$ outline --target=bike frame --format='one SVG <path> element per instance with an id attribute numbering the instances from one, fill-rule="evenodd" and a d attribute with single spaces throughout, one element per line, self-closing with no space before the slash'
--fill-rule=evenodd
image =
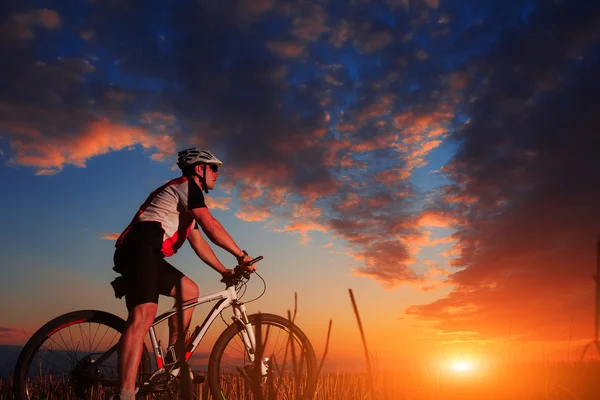
<path id="1" fill-rule="evenodd" d="M 234 313 L 233 320 L 242 324 L 246 328 L 240 332 L 250 361 L 254 363 L 254 351 L 256 343 L 254 332 L 246 313 L 246 308 L 243 302 L 238 301 L 237 294 L 235 286 L 229 286 L 226 290 L 200 297 L 192 302 L 182 304 L 182 311 L 208 302 L 217 301 L 200 326 L 200 331 L 193 341 L 190 349 L 186 349 L 185 360 L 189 359 L 196 349 L 209 328 L 220 313 L 226 308 L 231 305 Z M 174 308 L 156 317 L 149 331 L 150 338 L 156 359 L 157 366 L 158 370 L 164 367 L 164 356 L 163 351 L 157 339 L 154 327 L 177 313 L 177 309 Z M 172 369 L 171 374 L 177 375 L 179 371 L 179 367 Z"/>

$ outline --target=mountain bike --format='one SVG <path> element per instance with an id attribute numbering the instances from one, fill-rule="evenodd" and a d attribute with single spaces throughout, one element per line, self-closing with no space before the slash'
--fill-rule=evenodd
<path id="1" fill-rule="evenodd" d="M 290 320 L 277 315 L 262 313 L 247 315 L 245 302 L 240 301 L 251 275 L 236 267 L 234 274 L 221 280 L 226 286 L 225 290 L 204 296 L 181 305 L 183 310 L 210 302 L 216 302 L 201 325 L 197 326 L 185 344 L 185 361 L 189 360 L 212 323 L 220 315 L 227 326 L 217 339 L 208 359 L 206 375 L 210 392 L 214 399 L 288 398 L 305 399 L 311 398 L 316 388 L 317 374 L 316 357 L 310 341 L 300 328 Z M 116 315 L 96 310 L 81 310 L 62 315 L 45 324 L 29 340 L 20 353 L 14 372 L 14 394 L 16 400 L 48 398 L 47 390 L 51 390 L 53 398 L 79 398 L 88 399 L 107 398 L 118 389 L 117 368 L 117 345 L 126 322 Z M 155 362 L 151 362 L 150 352 L 145 343 L 136 381 L 138 398 L 171 399 L 178 398 L 183 360 L 168 357 L 157 338 L 155 327 L 178 312 L 174 308 L 156 317 L 148 333 Z M 231 323 L 226 322 L 222 314 L 227 307 L 232 307 Z M 263 294 L 266 290 L 266 283 L 257 273 L 264 285 Z M 251 262 L 255 263 L 264 257 L 260 256 Z"/>

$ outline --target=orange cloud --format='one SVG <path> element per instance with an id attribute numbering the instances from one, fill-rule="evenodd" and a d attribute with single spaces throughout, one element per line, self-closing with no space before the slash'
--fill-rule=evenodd
<path id="1" fill-rule="evenodd" d="M 274 229 L 278 232 L 291 232 L 299 234 L 302 243 L 306 243 L 310 242 L 309 232 L 312 231 L 328 232 L 329 228 L 323 223 L 319 222 L 319 218 L 322 214 L 322 210 L 314 205 L 314 199 L 293 204 L 290 214 L 288 218 L 290 222 L 289 224 L 285 225 L 283 229 Z"/>
<path id="2" fill-rule="evenodd" d="M 393 40 L 393 36 L 390 32 L 386 31 L 377 31 L 373 32 L 369 32 L 355 37 L 354 44 L 358 46 L 363 53 L 368 54 L 376 52 L 381 50 L 390 44 Z"/>
<path id="3" fill-rule="evenodd" d="M 274 0 L 237 0 L 237 3 L 235 9 L 237 13 L 237 17 L 241 20 L 243 25 L 247 25 L 255 21 L 260 18 L 263 14 L 272 9 L 274 4 Z"/>
<path id="4" fill-rule="evenodd" d="M 239 210 L 234 215 L 241 220 L 248 222 L 256 222 L 263 221 L 272 216 L 271 212 L 265 208 L 260 207 L 247 204 L 241 206 Z"/>
<path id="5" fill-rule="evenodd" d="M 381 284 L 384 289 L 392 289 L 403 283 L 415 281 L 422 281 L 422 277 L 418 276 L 408 265 L 414 263 L 415 260 L 407 253 L 404 247 L 399 241 L 389 240 L 384 240 L 372 244 L 363 251 L 349 254 L 361 262 L 364 266 L 353 271 L 354 275 L 369 277 L 374 279 Z"/>
<path id="6" fill-rule="evenodd" d="M 455 218 L 446 213 L 439 212 L 428 210 L 421 213 L 418 220 L 418 225 L 421 227 L 442 227 L 447 228 L 455 226 L 456 222 Z"/>
<path id="7" fill-rule="evenodd" d="M 447 133 L 447 128 L 453 116 L 452 114 L 444 110 L 420 115 L 416 115 L 410 111 L 397 115 L 393 119 L 393 125 L 399 131 L 402 138 L 402 143 L 396 143 L 396 147 L 400 152 L 404 153 L 402 157 L 406 165 L 401 172 L 403 176 L 409 177 L 415 168 L 420 168 L 426 165 L 426 156 L 434 149 L 440 146 L 443 142 L 442 140 Z M 442 110 L 449 106 L 444 106 L 440 107 Z"/>
<path id="8" fill-rule="evenodd" d="M 411 283 L 413 289 L 419 292 L 424 293 L 431 292 L 449 287 L 451 284 L 448 280 L 442 281 L 424 278 L 422 283 L 419 284 L 415 283 Z"/>
<path id="9" fill-rule="evenodd" d="M 344 200 L 336 205 L 336 207 L 340 210 L 344 212 L 348 212 L 349 211 L 358 205 L 361 200 L 360 196 L 358 194 L 354 193 L 349 193 Z"/>
<path id="10" fill-rule="evenodd" d="M 456 257 L 462 255 L 462 250 L 460 247 L 456 246 L 455 246 L 450 249 L 450 250 L 440 253 L 441 256 L 448 258 Z"/>
<path id="11" fill-rule="evenodd" d="M 430 233 L 423 231 L 416 231 L 416 232 L 402 236 L 401 240 L 407 248 L 410 255 L 414 256 L 418 254 L 424 246 L 428 246 L 431 242 L 430 237 Z"/>
<path id="12" fill-rule="evenodd" d="M 447 269 L 440 268 L 436 266 L 429 268 L 427 273 L 426 275 L 430 277 L 438 277 L 440 276 L 447 277 L 450 275 L 450 271 Z"/>
<path id="13" fill-rule="evenodd" d="M 305 50 L 306 44 L 301 42 L 291 42 L 275 41 L 271 41 L 266 44 L 267 48 L 272 52 L 278 56 L 282 58 L 295 58 L 303 56 L 305 54 Z"/>
<path id="14" fill-rule="evenodd" d="M 275 229 L 275 231 L 280 232 L 291 232 L 296 233 L 300 235 L 300 242 L 305 244 L 311 241 L 309 234 L 309 232 L 313 231 L 328 232 L 328 228 L 321 224 L 313 222 L 308 222 L 296 221 L 287 225 L 282 229 Z"/>
<path id="15" fill-rule="evenodd" d="M 401 114 L 394 117 L 394 123 L 396 128 L 401 130 L 404 137 L 408 138 L 415 135 L 421 138 L 423 134 L 433 129 L 439 129 L 440 127 L 444 127 L 453 116 L 452 113 L 440 111 L 438 112 L 433 112 L 428 114 L 416 115 L 410 112 Z"/>
<path id="16" fill-rule="evenodd" d="M 287 198 L 289 194 L 288 189 L 280 187 L 271 188 L 267 194 L 266 197 L 270 204 L 277 206 L 284 206 L 287 202 Z"/>
<path id="17" fill-rule="evenodd" d="M 327 15 L 322 5 L 316 3 L 308 4 L 310 11 L 301 13 L 302 16 L 296 16 L 293 21 L 293 27 L 291 30 L 291 34 L 297 38 L 302 40 L 313 41 L 318 40 L 321 35 L 329 30 L 326 24 Z"/>
<path id="18" fill-rule="evenodd" d="M 228 210 L 229 208 L 229 203 L 232 199 L 227 197 L 215 198 L 207 196 L 206 195 L 205 199 L 207 207 L 210 209 Z"/>
<path id="19" fill-rule="evenodd" d="M 40 26 L 50 30 L 60 29 L 61 25 L 61 17 L 55 10 L 40 9 L 26 13 L 16 13 L 12 14 L 10 20 L 3 25 L 3 32 L 9 36 L 22 40 L 33 39 L 35 36 L 33 31 L 33 27 Z"/>
<path id="20" fill-rule="evenodd" d="M 451 236 L 446 236 L 448 237 L 444 237 L 433 239 L 429 244 L 429 246 L 435 246 L 439 244 L 446 244 L 455 242 L 456 240 L 455 238 Z"/>
<path id="21" fill-rule="evenodd" d="M 439 7 L 439 0 L 423 0 L 425 4 L 431 8 L 436 9 Z"/>
<path id="22" fill-rule="evenodd" d="M 110 233 L 106 232 L 108 233 L 103 233 L 101 238 L 104 240 L 115 241 L 117 240 L 120 235 L 120 233 Z"/>
<path id="23" fill-rule="evenodd" d="M 323 165 L 327 167 L 331 167 L 337 165 L 339 161 L 339 153 L 347 150 L 350 146 L 350 141 L 336 139 L 332 139 L 327 141 L 323 144 L 324 148 Z"/>
<path id="24" fill-rule="evenodd" d="M 445 197 L 445 199 L 448 203 L 455 203 L 472 204 L 477 202 L 478 201 L 478 197 L 473 195 L 449 195 Z"/>
<path id="25" fill-rule="evenodd" d="M 464 89 L 468 86 L 469 82 L 469 77 L 466 73 L 462 72 L 453 72 L 448 78 L 448 83 L 452 89 L 455 89 L 460 90 Z"/>
<path id="26" fill-rule="evenodd" d="M 11 139 L 11 146 L 16 155 L 9 161 L 14 164 L 32 167 L 37 169 L 37 175 L 50 175 L 61 171 L 65 165 L 69 164 L 84 168 L 87 160 L 93 157 L 105 154 L 109 152 L 125 149 L 138 145 L 145 149 L 153 149 L 157 151 L 150 156 L 157 161 L 163 161 L 167 155 L 174 154 L 176 145 L 170 136 L 150 133 L 138 127 L 132 126 L 124 126 L 112 123 L 106 120 L 100 120 L 92 123 L 76 137 L 61 136 L 43 137 L 41 132 L 32 132 L 33 140 L 29 139 L 25 141 L 18 138 Z"/>
<path id="27" fill-rule="evenodd" d="M 263 189 L 256 183 L 252 184 L 254 185 L 242 183 L 241 188 L 240 186 L 239 192 L 240 198 L 245 199 L 246 201 L 258 198 L 258 197 L 262 196 L 263 192 Z"/>
<path id="28" fill-rule="evenodd" d="M 388 95 L 384 95 L 379 97 L 376 101 L 370 104 L 362 109 L 355 115 L 355 119 L 360 122 L 368 121 L 374 118 L 385 116 L 389 114 L 395 96 Z"/>
<path id="29" fill-rule="evenodd" d="M 348 22 L 344 20 L 342 20 L 331 36 L 330 42 L 334 47 L 339 48 L 345 43 L 349 36 L 350 30 Z"/>
<path id="30" fill-rule="evenodd" d="M 342 86 L 343 84 L 343 83 L 337 80 L 333 75 L 329 74 L 328 74 L 326 75 L 325 75 L 324 79 L 326 82 L 335 86 Z M 327 103 L 321 105 L 325 106 L 330 100 L 328 97 L 327 102 Z"/>

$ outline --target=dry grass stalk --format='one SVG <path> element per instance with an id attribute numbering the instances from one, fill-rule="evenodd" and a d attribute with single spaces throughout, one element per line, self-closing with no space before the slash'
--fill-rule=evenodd
<path id="1" fill-rule="evenodd" d="M 358 324 L 364 350 L 367 369 L 367 376 L 369 383 L 370 390 L 371 396 L 374 396 L 375 394 L 374 378 L 372 369 L 368 350 L 365 336 L 360 316 L 353 293 L 352 289 L 349 289 L 349 292 L 353 308 Z"/>

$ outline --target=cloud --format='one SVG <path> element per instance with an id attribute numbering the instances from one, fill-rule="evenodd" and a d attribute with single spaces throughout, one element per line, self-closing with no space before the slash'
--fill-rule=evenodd
<path id="1" fill-rule="evenodd" d="M 342 20 L 334 29 L 332 36 L 331 34 L 330 42 L 334 47 L 339 48 L 345 43 L 349 36 L 350 30 L 349 24 L 347 20 Z"/>
<path id="2" fill-rule="evenodd" d="M 361 52 L 367 54 L 378 52 L 383 49 L 391 43 L 393 39 L 392 31 L 385 28 L 375 27 L 369 22 L 366 21 L 355 26 L 353 36 L 355 45 L 360 48 Z"/>
<path id="3" fill-rule="evenodd" d="M 409 283 L 428 287 L 435 284 L 415 259 L 420 249 L 449 241 L 433 233 L 434 228 L 456 226 L 452 263 L 459 267 L 476 254 L 478 239 L 473 233 L 483 222 L 470 215 L 493 215 L 486 207 L 510 204 L 510 194 L 472 190 L 483 179 L 466 172 L 487 169 L 462 156 L 439 170 L 455 183 L 440 190 L 439 202 L 422 214 L 431 196 L 415 184 L 419 170 L 444 149 L 446 141 L 455 139 L 466 148 L 486 139 L 491 128 L 470 115 L 467 131 L 458 131 L 471 109 L 494 106 L 510 109 L 516 102 L 486 96 L 487 72 L 497 67 L 481 61 L 503 53 L 492 46 L 500 33 L 496 27 L 506 27 L 509 34 L 524 25 L 522 1 L 507 10 L 495 1 L 473 9 L 474 15 L 462 18 L 453 2 L 351 2 L 339 11 L 333 2 L 225 1 L 171 2 L 142 8 L 137 2 L 93 2 L 77 21 L 58 7 L 62 26 L 78 25 L 72 33 L 75 46 L 67 59 L 60 51 L 62 40 L 55 28 L 45 36 L 8 43 L 0 41 L 1 52 L 14 55 L 0 60 L 2 95 L 0 99 L 0 130 L 10 146 L 11 163 L 33 167 L 38 174 L 54 174 L 69 164 L 83 168 L 91 157 L 141 146 L 154 161 L 170 161 L 176 148 L 196 143 L 215 150 L 225 163 L 219 182 L 231 198 L 238 195 L 241 204 L 235 215 L 245 221 L 261 222 L 273 229 L 296 233 L 301 241 L 309 241 L 313 232 L 324 232 L 345 242 L 356 267 L 354 273 L 379 281 L 386 289 Z M 569 62 L 575 62 L 595 36 L 583 33 L 576 38 L 563 38 Z M 529 78 L 545 94 L 553 87 L 539 67 Z M 545 153 L 524 148 L 518 155 L 528 163 Z M 522 112 L 504 113 L 493 124 L 512 122 Z M 523 182 L 507 182 L 525 192 L 531 181 L 522 173 Z M 496 181 L 485 181 L 482 187 L 496 186 L 508 177 L 496 174 Z M 225 199 L 215 199 L 214 207 L 229 207 Z M 511 76 L 510 69 L 500 62 L 498 69 Z M 479 126 L 480 137 L 465 132 Z M 81 32 L 94 32 L 94 37 L 80 38 Z M 504 136 L 498 130 L 491 142 Z M 440 35 L 440 24 L 449 31 Z M 529 87 L 525 78 L 520 87 Z"/>
<path id="4" fill-rule="evenodd" d="M 27 338 L 28 334 L 25 330 L 9 327 L 0 327 L 0 344 L 16 344 L 16 342 L 21 342 L 22 340 Z"/>
<path id="5" fill-rule="evenodd" d="M 38 59 L 33 51 L 35 44 L 30 42 L 20 44 L 16 51 L 13 45 L 0 41 L 0 50 L 14 53 L 12 57 L 6 57 L 0 60 L 0 70 L 12 72 L 2 78 L 3 94 L 0 100 L 0 128 L 9 144 L 11 152 L 8 162 L 14 165 L 33 167 L 38 175 L 52 175 L 62 170 L 66 164 L 84 167 L 87 160 L 93 157 L 138 145 L 145 149 L 156 149 L 150 156 L 158 161 L 163 160 L 175 152 L 175 143 L 172 137 L 153 127 L 142 128 L 131 121 L 132 114 L 144 112 L 134 109 L 136 91 L 116 88 L 106 85 L 87 82 L 101 72 L 88 59 L 73 57 L 57 57 L 49 59 Z M 36 13 L 45 26 L 56 28 L 57 23 L 53 13 Z"/>
<path id="6" fill-rule="evenodd" d="M 102 238 L 103 240 L 116 241 L 120 235 L 120 233 L 119 233 L 106 232 L 102 234 Z"/>
<path id="7" fill-rule="evenodd" d="M 138 145 L 145 149 L 157 149 L 151 157 L 158 161 L 162 160 L 175 153 L 175 145 L 173 140 L 170 136 L 152 134 L 136 126 L 130 127 L 117 125 L 107 121 L 97 121 L 81 131 L 77 137 L 59 136 L 50 139 L 38 131 L 21 131 L 26 132 L 24 140 L 23 135 L 13 137 L 10 142 L 14 155 L 9 161 L 11 163 L 35 168 L 38 175 L 51 175 L 61 171 L 67 163 L 79 167 L 84 167 L 87 160 L 93 157 Z M 16 132 L 23 128 L 19 125 L 10 125 L 6 127 Z M 0 114 L 9 111 L 4 107 L 0 106 Z"/>
<path id="8" fill-rule="evenodd" d="M 325 232 L 348 243 L 348 254 L 360 263 L 357 273 L 374 278 L 388 287 L 422 279 L 410 266 L 415 262 L 403 240 L 421 229 L 409 210 L 415 194 L 409 180 L 415 168 L 426 165 L 426 157 L 445 137 L 455 106 L 458 89 L 442 82 L 438 76 L 421 78 L 422 86 L 434 85 L 439 98 L 427 98 L 425 107 L 420 99 L 401 98 L 395 93 L 406 92 L 396 62 L 398 52 L 413 53 L 413 47 L 401 50 L 391 36 L 393 31 L 381 21 L 375 23 L 364 18 L 364 10 L 358 6 L 341 18 L 331 16 L 330 9 L 321 5 L 307 3 L 297 8 L 290 5 L 285 11 L 276 5 L 262 17 L 287 27 L 277 35 L 265 34 L 260 23 L 251 26 L 259 40 L 253 41 L 247 36 L 235 36 L 228 40 L 249 52 L 243 60 L 228 50 L 230 45 L 197 46 L 201 38 L 218 35 L 223 26 L 211 22 L 223 18 L 227 10 L 216 7 L 208 10 L 200 6 L 181 9 L 188 17 L 179 20 L 179 27 L 187 31 L 187 37 L 176 45 L 175 59 L 184 92 L 178 94 L 179 101 L 173 103 L 175 112 L 185 116 L 186 124 L 193 124 L 191 104 L 204 108 L 212 128 L 218 127 L 221 135 L 201 134 L 199 138 L 225 151 L 227 170 L 222 183 L 235 186 L 242 202 L 236 216 L 242 220 L 268 223 L 273 229 L 297 233 L 301 241 L 307 242 L 313 232 Z M 335 49 L 345 52 L 342 42 L 352 43 L 353 61 L 377 52 L 382 67 L 362 68 L 360 81 L 355 79 L 351 64 L 336 63 L 321 54 L 336 56 Z M 283 61 L 287 67 L 284 81 L 267 79 L 264 72 L 278 69 Z M 304 73 L 312 68 L 326 72 L 321 79 Z M 315 55 L 311 50 L 324 44 L 332 49 Z M 223 62 L 232 65 L 226 73 L 220 69 Z M 328 30 L 320 24 L 325 21 L 329 23 Z M 186 141 L 193 141 L 194 135 L 190 134 Z M 248 97 L 239 97 L 238 93 L 245 93 Z M 212 83 L 227 82 L 217 86 Z"/>
<path id="9" fill-rule="evenodd" d="M 400 284 L 421 279 L 408 265 L 415 261 L 408 253 L 405 246 L 398 240 L 394 241 L 390 240 L 383 240 L 375 244 L 366 247 L 364 251 L 359 253 L 354 253 L 354 257 L 366 266 L 353 270 L 358 275 L 365 276 L 373 278 L 382 284 L 384 288 L 393 288 Z"/>
<path id="10" fill-rule="evenodd" d="M 327 14 L 322 4 L 306 2 L 308 3 L 298 3 L 298 9 L 294 11 L 294 15 L 290 34 L 295 37 L 301 40 L 312 41 L 318 40 L 322 34 L 330 30 L 330 28 L 326 25 L 327 21 Z"/>
<path id="11" fill-rule="evenodd" d="M 209 209 L 229 210 L 229 203 L 232 199 L 228 197 L 215 198 L 211 197 L 205 197 L 206 204 Z"/>
<path id="12" fill-rule="evenodd" d="M 261 209 L 257 207 L 253 206 L 248 206 L 242 205 L 239 209 L 235 214 L 236 217 L 244 221 L 251 222 L 256 222 L 263 221 L 267 219 L 273 215 L 269 210 L 265 209 Z"/>
<path id="13" fill-rule="evenodd" d="M 57 11 L 45 9 L 39 9 L 21 13 L 13 13 L 7 18 L 0 20 L 0 31 L 3 35 L 3 40 L 30 40 L 35 38 L 34 28 L 41 27 L 47 30 L 55 30 L 61 28 L 61 18 Z"/>
<path id="14" fill-rule="evenodd" d="M 296 42 L 288 41 L 290 42 L 278 41 L 271 41 L 266 44 L 266 47 L 272 52 L 282 58 L 293 58 L 300 57 L 305 55 L 305 50 L 306 44 L 301 42 Z"/>
<path id="15" fill-rule="evenodd" d="M 442 289 L 446 289 L 451 286 L 451 282 L 448 278 L 451 272 L 447 269 L 441 267 L 431 260 L 425 260 L 424 264 L 427 266 L 426 273 L 423 274 L 422 281 L 412 283 L 414 290 L 424 293 L 431 292 Z"/>
<path id="16" fill-rule="evenodd" d="M 600 223 L 600 186 L 596 183 L 600 166 L 596 150 L 600 145 L 599 129 L 600 85 L 596 72 L 600 66 L 597 49 L 600 8 L 596 3 L 579 7 L 574 4 L 553 5 L 544 3 L 532 16 L 528 27 L 506 35 L 489 58 L 479 66 L 479 74 L 485 78 L 479 85 L 479 95 L 472 103 L 469 123 L 455 133 L 461 147 L 446 170 L 451 182 L 440 194 L 439 204 L 454 221 L 456 246 L 447 255 L 457 257 L 451 262 L 456 268 L 449 276 L 453 289 L 449 295 L 432 303 L 409 307 L 408 314 L 436 322 L 433 326 L 445 332 L 460 331 L 480 332 L 482 338 L 495 338 L 511 334 L 521 340 L 566 340 L 589 337 L 592 331 L 593 294 L 594 282 L 590 277 L 595 267 L 595 241 Z M 545 84 L 550 76 L 555 80 L 553 85 Z"/>
<path id="17" fill-rule="evenodd" d="M 265 13 L 274 7 L 275 0 L 237 0 L 235 10 L 238 18 L 242 23 L 243 26 L 247 26 L 255 21 L 259 18 Z"/>
<path id="18" fill-rule="evenodd" d="M 430 8 L 437 9 L 439 6 L 439 0 L 423 0 Z"/>
<path id="19" fill-rule="evenodd" d="M 426 210 L 419 215 L 419 220 L 418 224 L 422 227 L 443 227 L 447 228 L 452 227 L 457 223 L 451 216 L 446 213 L 433 211 L 434 210 Z"/>
<path id="20" fill-rule="evenodd" d="M 4 333 L 19 332 L 19 330 L 15 329 L 16 328 L 0 327 L 0 333 Z"/>

